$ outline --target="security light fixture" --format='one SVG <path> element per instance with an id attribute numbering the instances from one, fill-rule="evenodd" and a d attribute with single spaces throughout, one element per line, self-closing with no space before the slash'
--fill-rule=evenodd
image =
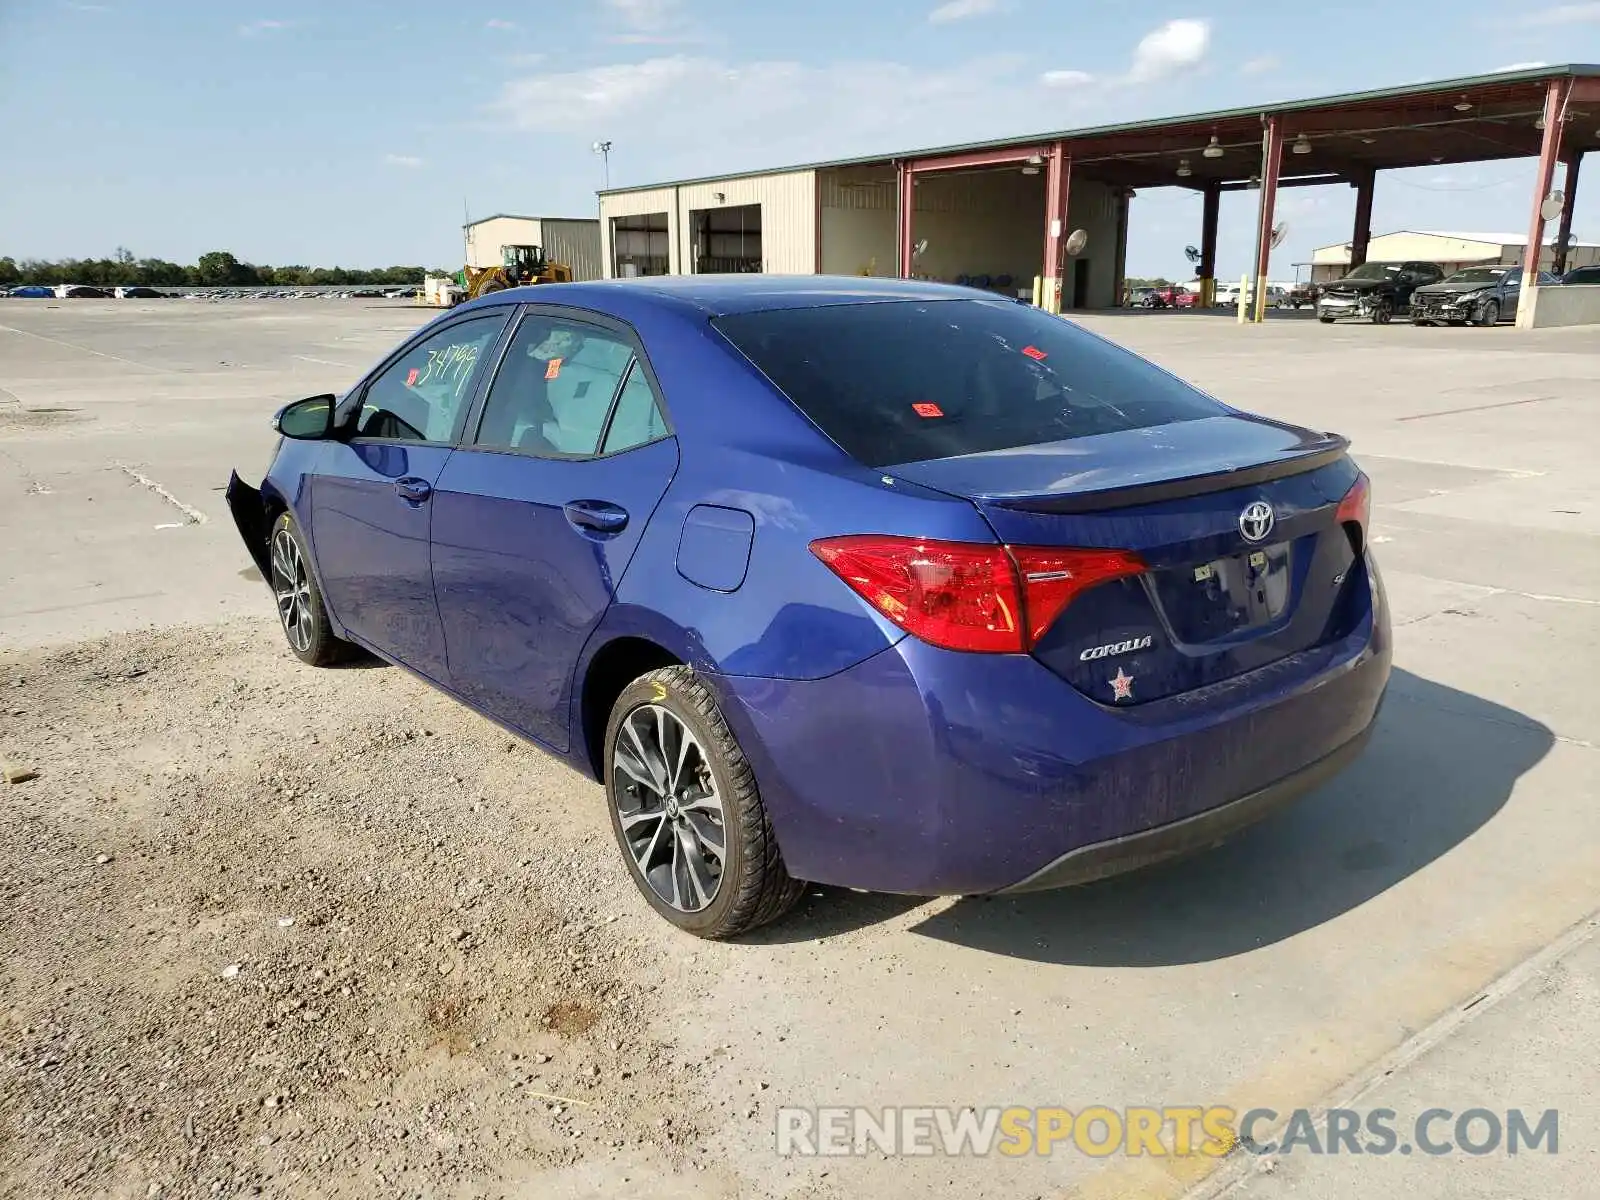
<path id="1" fill-rule="evenodd" d="M 1184 158 L 1179 161 L 1176 173 L 1179 177 L 1186 178 L 1192 176 L 1192 170 L 1189 159 Z"/>
<path id="2" fill-rule="evenodd" d="M 1544 130 L 1546 127 L 1545 119 L 1542 113 L 1534 122 L 1533 127 L 1537 130 Z"/>
<path id="3" fill-rule="evenodd" d="M 1225 152 L 1216 135 L 1212 135 L 1211 139 L 1203 151 L 1203 156 L 1209 159 L 1215 159 L 1223 157 Z"/>
<path id="4" fill-rule="evenodd" d="M 1472 109 L 1473 105 L 1464 97 L 1454 105 L 1455 110 L 1459 112 L 1467 112 Z"/>
<path id="5" fill-rule="evenodd" d="M 1302 134 L 1297 137 L 1292 146 L 1292 152 L 1297 155 L 1303 155 L 1311 153 L 1312 149 L 1312 145 L 1306 135 Z"/>

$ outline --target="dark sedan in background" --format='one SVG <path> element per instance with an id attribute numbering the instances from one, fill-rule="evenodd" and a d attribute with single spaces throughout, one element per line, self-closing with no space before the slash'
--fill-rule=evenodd
<path id="1" fill-rule="evenodd" d="M 1325 325 L 1343 317 L 1359 317 L 1377 324 L 1386 324 L 1397 314 L 1406 314 L 1413 292 L 1418 288 L 1438 282 L 1444 278 L 1444 271 L 1435 263 L 1410 261 L 1401 263 L 1368 262 L 1354 269 L 1341 279 L 1321 285 L 1316 307 L 1317 318 Z"/>
<path id="2" fill-rule="evenodd" d="M 1440 282 L 1414 290 L 1411 300 L 1411 313 L 1414 324 L 1427 326 L 1441 323 L 1453 325 L 1475 324 L 1489 327 L 1515 317 L 1522 288 L 1522 269 L 1518 267 L 1485 266 L 1461 269 Z M 1559 280 L 1549 272 L 1541 272 L 1537 280 L 1540 285 L 1557 284 Z"/>

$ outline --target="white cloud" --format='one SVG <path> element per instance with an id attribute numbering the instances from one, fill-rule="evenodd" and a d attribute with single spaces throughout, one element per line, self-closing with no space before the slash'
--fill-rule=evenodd
<path id="1" fill-rule="evenodd" d="M 515 22 L 509 20 L 498 18 L 492 18 L 485 21 L 484 26 L 487 29 L 497 31 L 515 31 L 518 27 Z"/>
<path id="2" fill-rule="evenodd" d="M 1251 76 L 1270 73 L 1277 70 L 1282 64 L 1278 57 L 1268 54 L 1249 59 L 1241 67 L 1241 73 Z"/>
<path id="3" fill-rule="evenodd" d="M 1521 25 L 1539 26 L 1562 25 L 1600 21 L 1600 2 L 1562 4 L 1528 13 L 1519 20 Z"/>
<path id="4" fill-rule="evenodd" d="M 1135 49 L 1128 81 L 1136 83 L 1160 81 L 1197 66 L 1204 58 L 1209 45 L 1210 30 L 1208 21 L 1196 19 L 1175 19 L 1166 22 L 1142 38 Z"/>
<path id="5" fill-rule="evenodd" d="M 409 169 L 419 169 L 425 165 L 424 159 L 416 156 L 390 153 L 384 156 L 384 161 L 387 165 Z"/>
<path id="6" fill-rule="evenodd" d="M 1083 109 L 1098 102 L 1098 94 L 1052 90 L 1026 71 L 1026 59 L 1017 55 L 990 56 L 930 70 L 890 61 L 843 61 L 814 65 L 790 61 L 732 62 L 716 57 L 677 54 L 577 70 L 525 75 L 507 82 L 491 108 L 510 126 L 530 132 L 571 134 L 575 141 L 615 136 L 618 156 L 638 182 L 659 178 L 891 152 L 911 146 L 1030 134 L 1080 121 Z M 697 131 L 691 140 L 681 136 L 686 127 Z"/>
<path id="7" fill-rule="evenodd" d="M 996 13 L 1000 7 L 1000 0 L 948 0 L 929 12 L 928 21 L 935 23 L 946 23 Z"/>
<path id="8" fill-rule="evenodd" d="M 1546 67 L 1547 63 L 1539 61 L 1531 62 L 1518 62 L 1495 68 L 1491 73 L 1504 73 L 1531 70 Z"/>
<path id="9" fill-rule="evenodd" d="M 1049 88 L 1066 88 L 1082 86 L 1093 82 L 1094 76 L 1087 72 L 1071 69 L 1061 69 L 1044 72 L 1040 77 L 1040 81 Z"/>
<path id="10" fill-rule="evenodd" d="M 241 36 L 254 36 L 265 33 L 277 32 L 289 28 L 292 23 L 288 21 L 271 19 L 257 19 L 240 26 L 238 31 Z"/>

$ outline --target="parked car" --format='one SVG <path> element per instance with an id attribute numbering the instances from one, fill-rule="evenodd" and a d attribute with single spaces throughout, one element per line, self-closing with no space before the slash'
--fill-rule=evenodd
<path id="1" fill-rule="evenodd" d="M 52 299 L 57 298 L 55 289 L 49 286 L 41 285 L 21 285 L 11 289 L 9 294 L 10 298 L 43 298 Z"/>
<path id="2" fill-rule="evenodd" d="M 135 286 L 120 286 L 115 289 L 116 298 L 132 299 L 168 298 L 170 294 L 147 286 L 137 285 Z"/>
<path id="3" fill-rule="evenodd" d="M 1361 317 L 1377 324 L 1387 324 L 1395 314 L 1404 314 L 1408 309 L 1412 292 L 1418 287 L 1438 282 L 1444 278 L 1444 272 L 1437 264 L 1426 262 L 1383 263 L 1369 262 L 1356 268 L 1341 279 L 1321 285 L 1316 310 L 1319 321 L 1328 324 L 1341 317 Z"/>
<path id="4" fill-rule="evenodd" d="M 1567 272 L 1561 277 L 1559 282 L 1563 285 L 1591 285 L 1600 284 L 1600 264 L 1575 268 Z"/>
<path id="5" fill-rule="evenodd" d="M 1521 292 L 1522 268 L 1494 266 L 1465 268 L 1437 283 L 1418 288 L 1411 296 L 1411 316 L 1414 324 L 1428 326 L 1440 323 L 1462 325 L 1470 322 L 1488 327 L 1515 317 Z M 1542 285 L 1558 283 L 1556 276 L 1542 271 L 1537 280 Z"/>
<path id="6" fill-rule="evenodd" d="M 1369 486 L 1341 438 L 1234 410 L 1112 342 L 1027 305 L 962 288 L 899 279 L 694 275 L 645 280 L 510 289 L 457 307 L 415 332 L 346 394 L 309 397 L 277 411 L 278 450 L 258 488 L 232 475 L 225 496 L 245 545 L 272 590 L 290 650 L 306 664 L 331 664 L 360 647 L 403 667 L 602 783 L 620 853 L 643 897 L 668 921 L 701 937 L 729 936 L 782 915 L 812 882 L 917 895 L 1018 892 L 1085 882 L 1213 843 L 1332 775 L 1362 749 L 1387 684 L 1391 658 L 1388 607 L 1367 543 Z"/>
<path id="7" fill-rule="evenodd" d="M 1318 296 L 1318 288 L 1316 284 L 1309 282 L 1303 282 L 1295 285 L 1288 291 L 1284 301 L 1287 306 L 1294 310 L 1309 306 L 1314 307 Z"/>
<path id="8" fill-rule="evenodd" d="M 111 293 L 101 288 L 90 285 L 62 285 L 57 291 L 58 298 L 91 299 L 104 299 L 111 298 Z"/>

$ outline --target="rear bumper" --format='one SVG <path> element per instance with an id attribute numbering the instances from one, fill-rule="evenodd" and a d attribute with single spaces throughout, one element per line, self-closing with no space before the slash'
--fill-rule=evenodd
<path id="1" fill-rule="evenodd" d="M 1363 731 L 1339 748 L 1290 775 L 1252 793 L 1189 817 L 1134 834 L 1125 835 L 1074 849 L 1002 892 L 1017 893 L 1080 885 L 1127 872 L 1213 846 L 1284 807 L 1337 774 L 1360 754 L 1372 734 L 1371 723 Z"/>
<path id="2" fill-rule="evenodd" d="M 1220 839 L 1315 786 L 1359 752 L 1387 685 L 1391 659 L 1386 605 L 1374 572 L 1374 611 L 1351 636 L 1206 688 L 1128 708 L 1107 708 L 1084 697 L 1037 661 L 1025 655 L 974 655 L 942 651 L 910 638 L 839 674 L 812 682 L 709 676 L 753 768 L 791 874 L 817 883 L 920 895 L 981 894 L 1085 882 Z"/>

